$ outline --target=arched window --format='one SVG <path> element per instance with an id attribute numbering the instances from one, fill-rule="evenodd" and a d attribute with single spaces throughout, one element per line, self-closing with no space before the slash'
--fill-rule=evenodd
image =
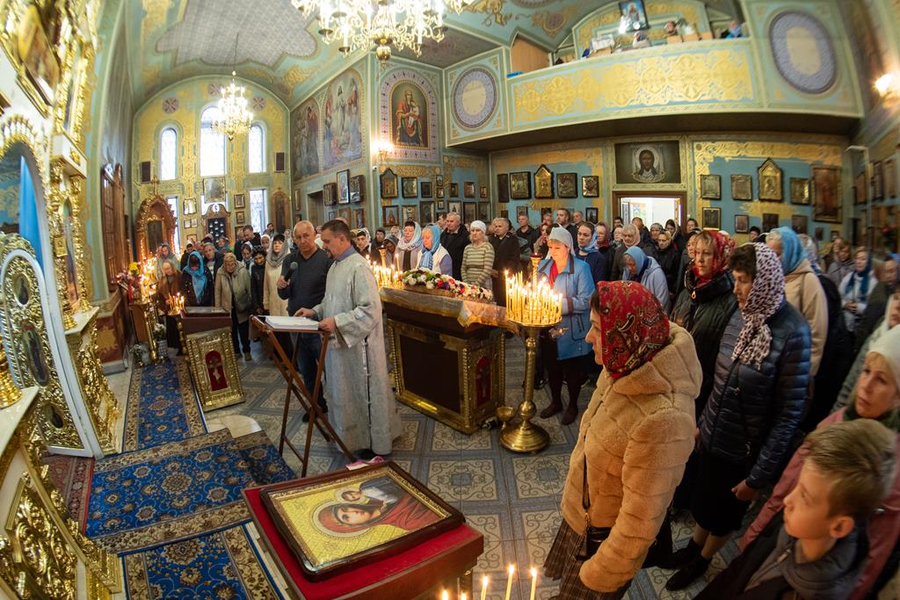
<path id="1" fill-rule="evenodd" d="M 265 140 L 265 135 L 262 126 L 258 124 L 254 124 L 249 130 L 248 141 L 249 173 L 260 173 L 266 171 Z"/>
<path id="2" fill-rule="evenodd" d="M 200 176 L 209 176 L 224 175 L 226 171 L 225 153 L 226 149 L 226 139 L 223 134 L 215 132 L 212 128 L 213 121 L 220 116 L 218 107 L 212 105 L 201 113 L 200 163 Z"/>
<path id="3" fill-rule="evenodd" d="M 159 152 L 159 165 L 160 180 L 164 181 L 177 179 L 177 133 L 173 127 L 168 127 L 162 130 L 160 141 Z"/>

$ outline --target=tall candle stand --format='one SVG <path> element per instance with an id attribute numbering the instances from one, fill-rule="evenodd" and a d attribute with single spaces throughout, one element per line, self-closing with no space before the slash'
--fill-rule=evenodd
<path id="1" fill-rule="evenodd" d="M 536 407 L 533 401 L 534 390 L 533 386 L 538 338 L 541 332 L 559 323 L 562 317 L 561 295 L 554 293 L 549 285 L 539 279 L 537 267 L 540 257 L 532 256 L 532 277 L 528 282 L 523 281 L 521 274 L 514 278 L 506 277 L 506 299 L 507 319 L 517 324 L 524 339 L 526 351 L 526 368 L 524 386 L 524 399 L 517 408 L 502 406 L 497 409 L 497 417 L 504 423 L 500 435 L 500 444 L 513 452 L 532 453 L 542 450 L 549 444 L 549 434 L 540 426 L 531 422 L 536 412 Z M 511 423 L 518 414 L 519 420 L 516 424 Z"/>

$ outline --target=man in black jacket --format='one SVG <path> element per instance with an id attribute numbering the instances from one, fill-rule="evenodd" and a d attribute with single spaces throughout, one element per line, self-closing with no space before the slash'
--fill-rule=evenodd
<path id="1" fill-rule="evenodd" d="M 493 235 L 489 238 L 494 250 L 494 263 L 492 277 L 493 292 L 496 303 L 500 306 L 505 306 L 505 277 L 515 275 L 520 269 L 518 237 L 510 233 L 511 222 L 503 217 L 498 217 L 492 221 Z"/>
<path id="2" fill-rule="evenodd" d="M 446 218 L 446 229 L 441 236 L 440 243 L 447 251 L 451 258 L 452 264 L 452 275 L 454 279 L 461 280 L 461 268 L 463 257 L 464 249 L 470 242 L 468 233 L 461 225 L 461 220 L 458 213 L 453 212 L 448 214 Z"/>

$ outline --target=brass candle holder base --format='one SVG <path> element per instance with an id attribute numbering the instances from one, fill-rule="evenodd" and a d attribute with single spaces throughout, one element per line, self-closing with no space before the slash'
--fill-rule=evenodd
<path id="1" fill-rule="evenodd" d="M 496 414 L 503 424 L 499 437 L 501 445 L 508 450 L 523 453 L 535 453 L 541 451 L 549 445 L 549 434 L 540 425 L 530 423 L 536 412 L 536 407 L 533 401 L 534 389 L 533 383 L 535 368 L 535 355 L 537 344 L 537 338 L 541 330 L 550 327 L 522 325 L 521 329 L 525 338 L 526 354 L 525 397 L 517 409 L 507 406 L 499 407 Z M 516 424 L 510 423 L 515 417 L 517 412 L 521 420 Z"/>

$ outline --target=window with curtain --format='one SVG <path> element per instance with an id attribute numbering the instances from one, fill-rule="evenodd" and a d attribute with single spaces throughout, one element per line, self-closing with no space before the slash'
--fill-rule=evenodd
<path id="1" fill-rule="evenodd" d="M 177 179 L 177 133 L 174 128 L 168 127 L 162 131 L 160 140 L 159 153 L 159 166 L 160 180 L 165 181 Z"/>
<path id="2" fill-rule="evenodd" d="M 267 189 L 249 189 L 250 205 L 250 223 L 255 231 L 259 232 L 265 230 L 268 221 L 267 210 Z"/>
<path id="3" fill-rule="evenodd" d="M 220 116 L 218 107 L 212 106 L 201 112 L 200 163 L 200 176 L 209 176 L 224 175 L 226 171 L 226 139 L 223 134 L 215 132 L 212 128 L 213 121 Z"/>
<path id="4" fill-rule="evenodd" d="M 261 125 L 255 124 L 250 128 L 248 136 L 248 146 L 249 168 L 249 173 L 260 173 L 266 171 L 265 150 L 265 136 L 264 131 Z"/>

